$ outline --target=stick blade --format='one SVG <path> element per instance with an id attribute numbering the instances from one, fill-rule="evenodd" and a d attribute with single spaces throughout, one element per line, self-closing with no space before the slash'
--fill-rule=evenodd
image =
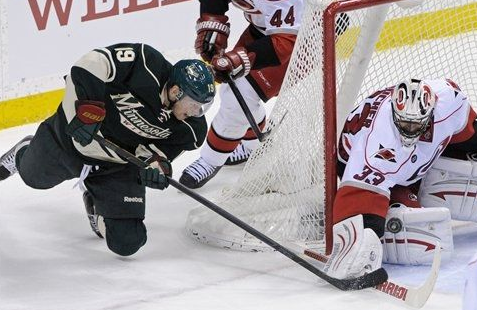
<path id="1" fill-rule="evenodd" d="M 433 261 L 431 269 L 424 283 L 417 287 L 408 286 L 397 282 L 391 279 L 375 287 L 380 292 L 393 297 L 407 305 L 414 308 L 422 308 L 429 298 L 434 288 L 439 272 L 441 260 L 441 248 L 438 242 L 434 254 Z"/>
<path id="2" fill-rule="evenodd" d="M 433 290 L 438 277 L 438 274 L 440 269 L 441 257 L 441 248 L 439 243 L 437 243 L 432 265 L 431 270 L 426 280 L 420 287 L 416 288 L 409 289 L 405 303 L 410 306 L 417 308 L 420 308 L 424 306 Z"/>

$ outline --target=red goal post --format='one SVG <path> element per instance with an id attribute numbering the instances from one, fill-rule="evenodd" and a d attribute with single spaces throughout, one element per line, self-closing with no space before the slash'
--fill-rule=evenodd
<path id="1" fill-rule="evenodd" d="M 399 2 L 399 0 L 347 0 L 333 2 L 323 11 L 323 57 L 325 60 L 323 66 L 324 84 L 323 89 L 327 91 L 328 95 L 323 97 L 324 103 L 324 111 L 325 115 L 337 115 L 336 72 L 336 61 L 335 57 L 336 53 L 335 44 L 337 35 L 336 30 L 336 21 L 339 14 L 384 4 Z M 336 164 L 337 158 L 337 148 L 336 144 L 337 130 L 337 126 L 336 117 L 328 119 L 328 123 L 325 127 L 325 164 L 326 174 L 331 181 L 337 178 Z M 332 206 L 337 190 L 337 182 L 330 181 L 325 184 L 325 215 L 328 224 L 333 222 L 333 210 Z M 325 241 L 327 254 L 331 252 L 332 238 L 332 225 L 326 225 Z"/>

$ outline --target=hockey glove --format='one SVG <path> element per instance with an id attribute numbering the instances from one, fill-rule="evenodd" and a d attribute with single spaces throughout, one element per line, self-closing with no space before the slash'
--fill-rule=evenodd
<path id="1" fill-rule="evenodd" d="M 221 15 L 202 14 L 200 18 L 197 20 L 196 29 L 197 36 L 195 42 L 195 49 L 197 54 L 200 54 L 205 61 L 210 62 L 213 56 L 223 52 L 227 47 L 227 41 L 230 31 L 230 24 L 227 22 L 229 17 Z"/>
<path id="2" fill-rule="evenodd" d="M 81 144 L 79 145 L 85 146 L 91 143 L 95 134 L 99 131 L 101 124 L 105 117 L 106 112 L 104 103 L 99 101 L 85 100 L 76 100 L 75 104 L 76 110 L 76 115 L 66 127 L 66 133 L 72 137 L 77 142 Z"/>
<path id="3" fill-rule="evenodd" d="M 215 80 L 220 83 L 227 81 L 229 76 L 234 80 L 240 77 L 248 75 L 255 59 L 255 53 L 247 53 L 246 49 L 242 47 L 238 47 L 224 54 L 214 56 L 211 61 L 211 64 L 215 74 Z"/>
<path id="4" fill-rule="evenodd" d="M 162 190 L 168 187 L 169 183 L 167 178 L 172 176 L 172 167 L 170 162 L 166 158 L 158 156 L 154 156 L 154 160 L 145 168 L 144 168 L 139 171 L 140 183 L 148 187 Z"/>

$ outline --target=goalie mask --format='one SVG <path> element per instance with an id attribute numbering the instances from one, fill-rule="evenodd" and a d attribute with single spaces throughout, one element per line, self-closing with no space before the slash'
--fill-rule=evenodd
<path id="1" fill-rule="evenodd" d="M 199 60 L 193 59 L 188 59 L 184 60 L 181 60 L 173 66 L 167 85 L 168 92 L 172 86 L 177 85 L 180 89 L 179 93 L 174 100 L 170 100 L 172 105 L 180 100 L 192 104 L 198 105 L 200 110 L 195 116 L 202 116 L 211 107 L 216 92 L 213 73 L 205 63 Z"/>
<path id="2" fill-rule="evenodd" d="M 403 146 L 407 147 L 411 147 L 416 144 L 420 137 L 427 129 L 430 121 L 431 121 L 436 100 L 436 95 L 428 84 L 423 81 L 412 79 L 408 81 L 402 81 L 395 86 L 392 97 L 393 120 L 395 125 L 399 132 Z"/>

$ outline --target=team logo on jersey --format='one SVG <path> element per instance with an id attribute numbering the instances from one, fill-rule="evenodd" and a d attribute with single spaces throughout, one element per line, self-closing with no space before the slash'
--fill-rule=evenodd
<path id="1" fill-rule="evenodd" d="M 433 155 L 432 156 L 427 162 L 425 162 L 419 167 L 416 170 L 411 176 L 411 177 L 406 180 L 408 182 L 421 178 L 428 170 L 430 168 L 432 164 L 439 156 L 444 150 L 446 146 L 447 146 L 451 139 L 451 137 L 448 137 L 440 143 L 436 148 Z M 416 155 L 416 159 L 417 161 L 417 157 Z M 412 157 L 411 160 L 412 162 Z"/>
<path id="2" fill-rule="evenodd" d="M 171 118 L 172 112 L 172 110 L 161 109 L 160 115 L 157 117 L 160 122 L 163 123 L 167 121 Z"/>
<path id="3" fill-rule="evenodd" d="M 379 151 L 374 154 L 373 157 L 376 158 L 381 159 L 395 163 L 396 163 L 395 155 L 396 151 L 394 149 L 390 148 L 384 148 L 380 143 L 379 147 Z"/>
<path id="4" fill-rule="evenodd" d="M 145 106 L 130 93 L 123 94 L 111 95 L 110 96 L 119 112 L 120 119 L 120 123 L 129 130 L 142 137 L 150 139 L 167 139 L 172 133 L 169 128 L 162 128 L 154 124 L 152 124 L 142 115 L 141 111 Z"/>

